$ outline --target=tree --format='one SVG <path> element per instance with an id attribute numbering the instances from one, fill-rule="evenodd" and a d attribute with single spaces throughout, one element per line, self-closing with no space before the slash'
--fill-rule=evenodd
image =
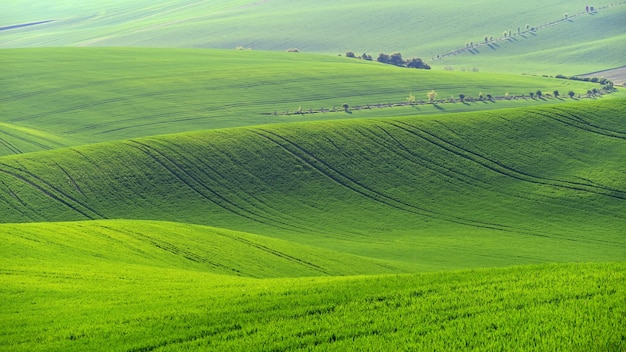
<path id="1" fill-rule="evenodd" d="M 424 63 L 422 59 L 420 58 L 412 58 L 406 62 L 406 67 L 410 68 L 423 69 L 427 69 L 427 70 L 431 68 L 428 64 Z"/>
<path id="2" fill-rule="evenodd" d="M 533 92 L 529 92 L 529 95 L 531 99 L 535 99 L 534 98 L 535 93 Z"/>
<path id="3" fill-rule="evenodd" d="M 390 58 L 388 54 L 382 53 L 380 53 L 377 59 L 377 62 L 385 63 L 389 63 L 390 62 Z"/>
<path id="4" fill-rule="evenodd" d="M 557 98 L 558 98 L 560 94 L 558 90 L 554 90 L 553 93 L 554 97 Z"/>
<path id="5" fill-rule="evenodd" d="M 462 94 L 459 94 L 460 101 L 463 102 L 465 101 L 465 94 L 461 93 Z"/>
<path id="6" fill-rule="evenodd" d="M 491 94 L 487 94 L 486 96 L 488 100 L 493 101 L 493 96 Z"/>
<path id="7" fill-rule="evenodd" d="M 427 93 L 427 97 L 431 103 L 432 102 L 433 102 L 437 96 L 437 92 L 435 90 L 431 90 L 431 91 Z"/>
<path id="8" fill-rule="evenodd" d="M 568 93 L 568 94 L 570 98 L 574 98 L 575 94 L 576 93 L 570 90 Z"/>
<path id="9" fill-rule="evenodd" d="M 348 112 L 349 110 L 349 104 L 345 103 L 341 106 L 343 107 L 344 111 Z"/>
<path id="10" fill-rule="evenodd" d="M 345 53 L 345 56 L 349 58 L 354 58 L 356 57 L 354 53 L 354 52 L 349 51 Z"/>
<path id="11" fill-rule="evenodd" d="M 405 63 L 402 57 L 401 53 L 397 52 L 392 54 L 389 57 L 389 63 L 393 65 L 399 66 L 403 66 Z"/>
<path id="12" fill-rule="evenodd" d="M 543 94 L 541 90 L 537 90 L 536 92 L 536 96 L 540 99 L 541 99 Z"/>
<path id="13" fill-rule="evenodd" d="M 415 98 L 415 97 L 411 92 L 407 98 L 407 102 L 411 105 L 415 104 L 416 99 Z"/>
<path id="14" fill-rule="evenodd" d="M 368 53 L 363 53 L 362 58 L 363 60 L 372 61 L 372 56 L 367 54 Z"/>

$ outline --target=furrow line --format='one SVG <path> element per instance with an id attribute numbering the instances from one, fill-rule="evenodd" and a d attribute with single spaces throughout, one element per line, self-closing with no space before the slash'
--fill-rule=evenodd
<path id="1" fill-rule="evenodd" d="M 602 188 L 597 187 L 593 185 L 569 181 L 557 180 L 539 177 L 512 168 L 501 163 L 447 141 L 421 129 L 402 122 L 398 121 L 390 123 L 432 143 L 433 144 L 460 157 L 471 161 L 502 175 L 527 182 L 554 187 L 558 187 L 577 191 L 581 191 L 610 197 L 620 199 L 626 199 L 626 195 L 614 193 L 623 193 L 622 191 Z M 400 124 L 406 126 L 406 128 L 399 126 Z"/>
<path id="2" fill-rule="evenodd" d="M 60 164 L 56 163 L 55 163 L 60 170 L 65 174 L 69 182 L 71 182 L 77 191 L 83 196 L 85 196 L 84 192 L 82 190 L 75 180 L 74 179 Z"/>
<path id="3" fill-rule="evenodd" d="M 308 228 L 294 225 L 292 221 L 283 217 L 282 213 L 266 205 L 255 196 L 245 190 L 245 187 L 235 187 L 236 191 L 229 192 L 230 198 L 236 197 L 238 201 L 230 201 L 234 204 L 245 203 L 248 207 L 257 210 L 253 212 L 241 206 L 239 208 L 261 218 L 263 218 L 270 222 L 274 222 L 286 227 L 299 230 L 297 232 L 306 233 Z M 220 172 L 201 158 L 195 160 L 191 160 L 182 153 L 177 152 L 169 144 L 162 141 L 153 141 L 160 147 L 174 153 L 188 165 L 194 168 L 216 184 L 224 188 L 234 189 L 227 185 L 230 178 Z M 245 197 L 239 195 L 240 192 L 248 196 L 251 200 Z M 199 164 L 203 168 L 198 168 Z M 204 171 L 209 169 L 211 172 Z M 263 208 L 269 208 L 269 211 Z M 201 184 L 206 188 L 203 183 Z M 259 204 L 264 206 L 259 206 Z"/>
<path id="4" fill-rule="evenodd" d="M 22 141 L 28 144 L 30 144 L 38 147 L 44 150 L 49 150 L 53 148 L 43 144 L 29 139 L 22 136 L 5 131 L 0 131 L 0 133 L 2 133 L 8 136 Z"/>
<path id="5" fill-rule="evenodd" d="M 4 196 L 5 192 L 0 192 L 0 199 L 4 200 L 4 202 L 18 213 L 26 218 L 30 219 L 31 221 L 35 221 L 35 218 L 31 214 L 27 213 L 24 209 L 26 209 L 26 204 L 12 191 L 10 187 L 0 180 L 0 183 L 7 189 L 9 194 L 14 198 L 18 200 L 18 201 L 22 206 L 21 208 L 16 205 L 14 201 L 11 200 Z"/>
<path id="6" fill-rule="evenodd" d="M 589 123 L 586 121 L 582 121 L 575 117 L 569 117 L 563 114 L 558 112 L 552 111 L 552 114 L 545 113 L 540 111 L 532 111 L 537 115 L 562 123 L 568 126 L 588 132 L 597 134 L 608 137 L 626 140 L 626 135 L 618 131 L 609 130 Z M 556 116 L 561 117 L 557 118 Z"/>
<path id="7" fill-rule="evenodd" d="M 310 262 L 306 261 L 282 252 L 251 241 L 237 236 L 221 234 L 223 236 L 227 237 L 258 249 L 287 260 L 290 261 L 313 268 L 315 270 L 321 272 L 325 274 L 330 274 L 319 266 Z"/>
<path id="8" fill-rule="evenodd" d="M 547 237 L 545 235 L 521 231 L 498 224 L 491 224 L 450 216 L 433 211 L 420 208 L 410 204 L 400 201 L 364 186 L 307 152 L 301 147 L 285 138 L 274 133 L 261 129 L 257 129 L 268 134 L 256 132 L 261 136 L 270 140 L 298 159 L 312 167 L 335 183 L 374 201 L 402 211 L 459 224 L 463 225 L 508 232 L 521 232 L 536 236 Z M 285 142 L 282 143 L 275 139 L 279 139 Z"/>
<path id="9" fill-rule="evenodd" d="M 15 154 L 21 154 L 22 152 L 16 147 L 6 140 L 2 138 L 0 138 L 0 144 L 4 145 L 8 150 Z"/>
<path id="10" fill-rule="evenodd" d="M 202 192 L 196 187 L 192 185 L 190 181 L 186 180 L 182 175 L 175 171 L 172 167 L 168 165 L 163 161 L 156 157 L 153 152 L 158 153 L 153 149 L 142 143 L 135 141 L 129 141 L 137 145 L 131 145 L 145 154 L 162 167 L 166 170 L 173 176 L 203 198 L 215 204 L 221 208 L 225 210 L 253 221 L 260 221 L 242 213 L 236 209 L 232 209 L 224 204 L 213 199 Z M 215 192 L 209 191 L 218 198 L 221 198 L 213 193 Z M 183 174 L 186 173 L 182 170 L 179 171 Z M 179 168 L 174 163 L 173 166 Z M 169 163 L 169 159 L 165 158 L 166 159 Z M 227 204 L 229 202 L 224 202 Z"/>
<path id="11" fill-rule="evenodd" d="M 42 186 L 30 180 L 23 176 L 13 172 L 0 168 L 0 172 L 6 174 L 15 178 L 23 182 L 28 184 L 50 198 L 59 202 L 78 213 L 91 220 L 95 219 L 94 217 L 83 211 L 67 201 L 47 190 Z M 1 165 L 9 167 L 8 165 L 4 164 L 0 164 Z"/>
<path id="12" fill-rule="evenodd" d="M 178 179 L 199 195 L 226 210 L 240 216 L 266 225 L 278 227 L 287 230 L 293 230 L 288 228 L 271 223 L 276 221 L 255 213 L 239 206 L 213 190 L 203 185 L 201 181 L 186 171 L 179 165 L 169 157 L 155 149 L 143 143 L 133 140 L 132 142 L 139 146 L 137 148 L 145 153 L 158 163 Z M 157 154 L 175 168 L 180 172 L 177 172 L 156 157 L 153 153 Z M 217 199 L 213 199 L 200 190 L 203 189 Z M 199 186 L 196 187 L 191 184 L 192 182 Z"/>
<path id="13" fill-rule="evenodd" d="M 131 237 L 142 238 L 159 249 L 178 256 L 182 256 L 187 259 L 196 262 L 208 264 L 218 269 L 222 269 L 228 272 L 234 272 L 238 274 L 242 274 L 242 272 L 236 269 L 232 268 L 220 263 L 211 261 L 204 257 L 192 252 L 184 250 L 166 241 L 161 240 L 159 241 L 152 237 L 144 234 L 126 229 L 114 228 L 103 225 L 99 225 L 99 227 Z"/>

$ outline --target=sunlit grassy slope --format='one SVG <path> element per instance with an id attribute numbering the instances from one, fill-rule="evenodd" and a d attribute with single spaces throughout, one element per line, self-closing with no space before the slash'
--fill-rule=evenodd
<path id="1" fill-rule="evenodd" d="M 564 97 L 569 90 L 582 94 L 598 85 L 573 81 L 510 75 L 412 70 L 385 65 L 323 55 L 215 50 L 110 48 L 47 48 L 43 49 L 13 49 L 0 51 L 0 151 L 0 155 L 21 153 L 67 146 L 176 132 L 305 120 L 331 120 L 359 117 L 386 116 L 399 113 L 389 109 L 301 115 L 279 115 L 287 111 L 340 108 L 345 102 L 351 106 L 384 103 L 405 102 L 411 92 L 419 100 L 427 100 L 426 92 L 435 89 L 442 100 L 462 94 L 475 97 L 481 93 L 496 96 L 527 94 L 539 90 L 549 93 L 557 89 Z M 492 103 L 450 104 L 436 108 L 430 105 L 412 109 L 399 109 L 402 115 L 410 115 L 469 110 L 477 110 L 560 102 L 564 101 L 551 99 L 546 101 L 531 100 Z"/>
<path id="2" fill-rule="evenodd" d="M 626 188 L 624 182 L 625 138 L 624 100 L 615 99 L 602 102 L 585 102 L 548 107 L 420 117 L 319 122 L 219 130 L 137 139 L 0 158 L 0 198 L 2 222 L 35 222 L 116 218 L 172 221 L 200 224 L 263 235 L 365 257 L 394 261 L 418 270 L 430 270 L 557 261 L 623 260 Z"/>
<path id="3" fill-rule="evenodd" d="M 0 225 L 0 237 L 6 245 L 3 255 L 3 266 L 14 261 L 38 267 L 44 263 L 49 266 L 69 268 L 82 265 L 110 267 L 121 266 L 149 266 L 166 269 L 187 270 L 233 276 L 266 278 L 275 277 L 294 277 L 384 273 L 397 272 L 403 270 L 384 263 L 309 246 L 305 246 L 261 236 L 201 226 L 162 222 L 109 220 L 65 223 L 47 223 Z"/>
<path id="4" fill-rule="evenodd" d="M 567 13 L 572 21 L 549 30 L 516 39 L 514 46 L 502 45 L 500 50 L 485 49 L 474 59 L 470 56 L 462 56 L 450 62 L 435 62 L 441 67 L 452 63 L 462 68 L 522 73 L 571 74 L 590 72 L 623 65 L 623 49 L 626 39 L 622 30 L 626 7 L 623 1 L 600 1 L 592 5 L 601 10 L 594 15 L 574 16 L 584 11 L 589 2 L 577 0 L 503 2 L 491 0 L 461 2 L 452 0 L 440 1 L 434 7 L 431 2 L 398 0 L 381 2 L 372 0 L 360 1 L 340 0 L 306 1 L 302 0 L 242 1 L 115 1 L 88 3 L 76 0 L 31 2 L 22 0 L 3 2 L 0 14 L 0 27 L 47 20 L 55 20 L 45 24 L 1 31 L 0 47 L 63 46 L 122 46 L 234 48 L 240 46 L 261 50 L 284 51 L 293 46 L 304 51 L 337 54 L 352 50 L 358 54 L 400 51 L 408 56 L 419 56 L 429 60 L 436 56 L 464 46 L 467 41 L 482 42 L 485 35 L 499 37 L 506 31 L 529 25 L 535 27 L 561 19 Z"/>
<path id="5" fill-rule="evenodd" d="M 532 266 L 457 272 L 384 276 L 284 279 L 244 279 L 192 270 L 172 269 L 142 265 L 99 265 L 99 257 L 82 265 L 61 267 L 41 261 L 39 267 L 24 259 L 2 260 L 0 300 L 0 350 L 12 351 L 255 351 L 436 350 L 446 351 L 502 349 L 520 351 L 566 350 L 571 351 L 622 351 L 626 346 L 624 331 L 626 312 L 624 282 L 625 264 L 577 264 Z M 60 254 L 52 246 L 51 255 Z"/>

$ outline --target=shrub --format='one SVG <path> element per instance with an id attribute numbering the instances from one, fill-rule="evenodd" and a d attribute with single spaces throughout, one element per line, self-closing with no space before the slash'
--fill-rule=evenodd
<path id="1" fill-rule="evenodd" d="M 427 93 L 427 96 L 430 102 L 433 102 L 434 100 L 437 96 L 437 92 L 435 90 L 431 90 L 431 91 Z"/>
<path id="2" fill-rule="evenodd" d="M 420 58 L 413 58 L 409 60 L 408 60 L 406 64 L 406 67 L 410 68 L 423 69 L 429 69 L 431 68 L 428 64 L 424 63 L 422 59 Z"/>
<path id="3" fill-rule="evenodd" d="M 402 66 L 406 63 L 405 62 L 402 57 L 401 53 L 397 52 L 392 54 L 389 57 L 389 63 L 396 66 Z"/>
<path id="4" fill-rule="evenodd" d="M 356 57 L 354 53 L 354 52 L 349 51 L 345 53 L 345 56 L 349 58 L 354 58 Z"/>
<path id="5" fill-rule="evenodd" d="M 382 53 L 380 53 L 377 59 L 377 62 L 385 63 L 389 63 L 390 62 L 390 58 L 388 54 Z"/>

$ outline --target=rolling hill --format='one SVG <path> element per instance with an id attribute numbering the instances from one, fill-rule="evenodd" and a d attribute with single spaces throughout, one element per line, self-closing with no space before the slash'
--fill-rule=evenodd
<path id="1" fill-rule="evenodd" d="M 0 64 L 5 70 L 0 71 L 0 125 L 0 155 L 22 153 L 91 143 L 178 132 L 275 123 L 398 115 L 409 115 L 478 110 L 561 102 L 555 99 L 500 101 L 496 104 L 476 103 L 443 105 L 435 107 L 430 104 L 416 108 L 379 109 L 355 111 L 351 113 L 321 113 L 302 115 L 283 115 L 287 112 L 340 108 L 345 103 L 353 106 L 406 102 L 410 93 L 418 100 L 427 100 L 427 92 L 434 89 L 443 100 L 461 94 L 476 97 L 481 93 L 496 96 L 527 94 L 541 89 L 547 93 L 559 89 L 564 97 L 570 89 L 581 94 L 600 85 L 585 82 L 514 75 L 412 70 L 358 60 L 321 55 L 248 51 L 218 50 L 112 48 L 37 48 L 0 50 Z"/>
<path id="2" fill-rule="evenodd" d="M 599 10 L 592 15 L 583 15 L 588 2 L 559 0 L 548 3 L 536 1 L 505 3 L 489 0 L 467 3 L 452 1 L 439 2 L 436 7 L 422 0 L 409 2 L 397 0 L 383 3 L 375 1 L 319 1 L 315 2 L 279 0 L 265 1 L 144 1 L 129 2 L 117 1 L 88 4 L 78 1 L 28 3 L 24 1 L 13 1 L 5 4 L 0 19 L 1 32 L 0 47 L 101 46 L 194 47 L 233 49 L 240 46 L 257 50 L 283 51 L 293 47 L 309 52 L 336 54 L 348 51 L 367 52 L 375 56 L 380 52 L 400 51 L 408 56 L 417 56 L 430 59 L 465 46 L 466 42 L 482 42 L 485 35 L 499 37 L 504 32 L 526 26 L 537 27 L 563 19 L 565 13 L 569 15 L 569 21 L 542 31 L 524 34 L 489 49 L 476 50 L 473 55 L 463 55 L 434 65 L 439 67 L 450 66 L 460 69 L 556 75 L 561 74 L 574 75 L 622 66 L 623 48 L 626 39 L 620 25 L 626 13 L 626 4 L 622 1 L 604 1 L 593 5 Z M 51 22 L 15 28 L 11 26 L 42 22 Z"/>
<path id="3" fill-rule="evenodd" d="M 30 1 L 11 0 L 0 3 L 0 296 L 0 351 L 284 351 L 407 350 L 626 351 L 626 164 L 626 98 L 621 88 L 609 95 L 594 93 L 602 85 L 550 76 L 589 73 L 619 75 L 624 63 L 626 1 L 603 1 L 592 5 L 579 1 L 473 2 L 281 0 Z M 357 53 L 402 52 L 405 58 L 420 56 L 433 65 L 434 70 L 414 70 L 341 56 L 349 50 Z"/>
<path id="4" fill-rule="evenodd" d="M 200 224 L 272 237 L 376 259 L 398 261 L 420 270 L 505 265 L 551 261 L 624 260 L 624 203 L 626 196 L 624 181 L 624 100 L 612 100 L 488 112 L 415 117 L 315 122 L 205 131 L 97 144 L 0 158 L 0 185 L 3 222 L 31 222 L 106 219 L 160 220 Z"/>

